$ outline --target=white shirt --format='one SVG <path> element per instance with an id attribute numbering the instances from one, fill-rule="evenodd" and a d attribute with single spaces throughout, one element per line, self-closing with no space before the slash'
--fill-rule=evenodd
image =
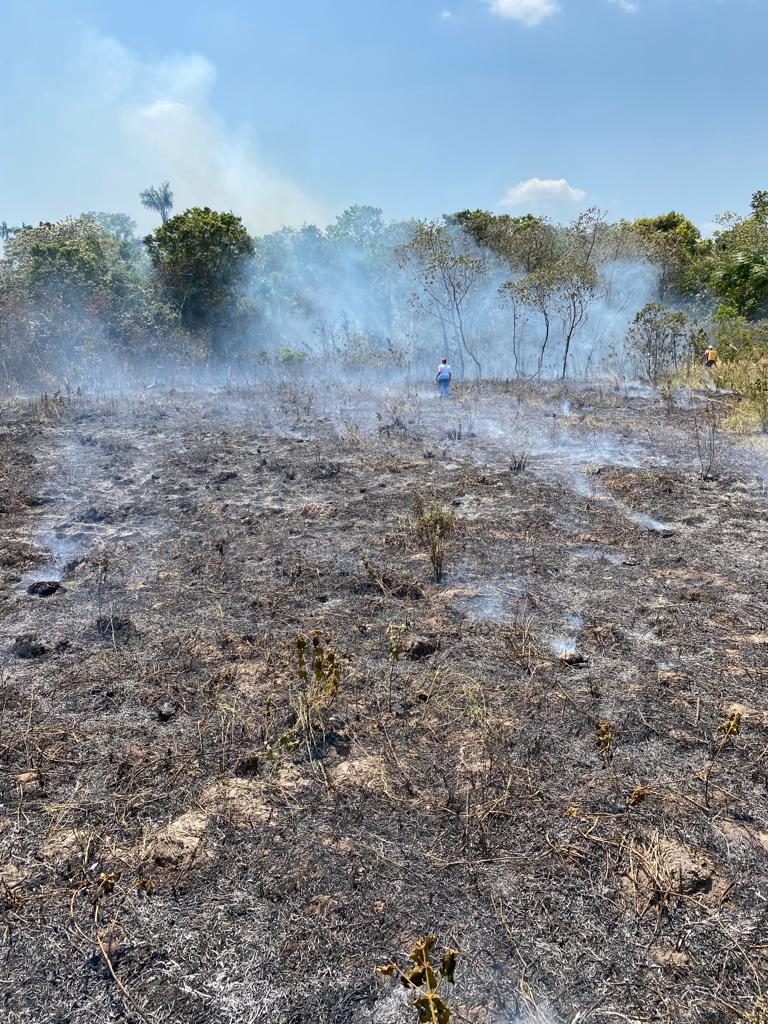
<path id="1" fill-rule="evenodd" d="M 438 368 L 437 373 L 438 380 L 439 378 L 447 379 L 452 376 L 451 368 L 449 364 L 443 364 L 441 363 Z"/>

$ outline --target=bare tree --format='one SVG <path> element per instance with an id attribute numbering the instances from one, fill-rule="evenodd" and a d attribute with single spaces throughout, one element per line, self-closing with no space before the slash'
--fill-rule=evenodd
<path id="1" fill-rule="evenodd" d="M 416 301 L 424 311 L 439 320 L 446 343 L 452 335 L 460 361 L 460 373 L 464 374 L 464 354 L 468 355 L 474 365 L 477 378 L 481 376 L 482 368 L 476 352 L 469 344 L 465 321 L 466 303 L 471 290 L 483 277 L 485 270 L 484 260 L 470 249 L 463 233 L 438 222 L 418 222 L 411 241 L 397 250 L 401 266 L 409 266 L 414 270 L 422 292 L 416 296 Z"/>
<path id="2" fill-rule="evenodd" d="M 556 292 L 557 274 L 554 267 L 544 267 L 534 271 L 519 281 L 507 283 L 503 288 L 508 298 L 534 310 L 541 317 L 544 332 L 538 354 L 536 376 L 541 376 L 546 352 L 550 339 Z"/>
<path id="3" fill-rule="evenodd" d="M 585 266 L 591 266 L 601 261 L 605 255 L 605 246 L 601 245 L 602 240 L 610 236 L 610 229 L 601 211 L 593 207 L 580 214 L 567 230 L 565 242 L 566 257 L 572 261 Z"/>
<path id="4" fill-rule="evenodd" d="M 606 246 L 602 243 L 610 238 L 610 230 L 601 211 L 597 208 L 590 208 L 579 216 L 568 228 L 565 237 L 565 250 L 556 266 L 556 290 L 555 307 L 562 326 L 563 347 L 562 380 L 567 374 L 569 357 L 574 336 L 587 320 L 589 309 L 600 287 L 599 268 L 607 257 Z"/>
<path id="5" fill-rule="evenodd" d="M 519 347 L 518 342 L 520 337 L 524 337 L 525 329 L 528 319 L 527 306 L 515 282 L 507 282 L 498 290 L 502 304 L 511 310 L 511 326 L 512 330 L 511 341 L 515 373 L 517 377 L 521 376 Z"/>
<path id="6" fill-rule="evenodd" d="M 587 317 L 589 308 L 595 296 L 598 285 L 597 274 L 593 266 L 576 262 L 570 259 L 562 260 L 559 270 L 555 303 L 562 327 L 563 339 L 563 350 L 562 379 L 566 377 L 571 344 L 576 331 L 582 326 Z"/>

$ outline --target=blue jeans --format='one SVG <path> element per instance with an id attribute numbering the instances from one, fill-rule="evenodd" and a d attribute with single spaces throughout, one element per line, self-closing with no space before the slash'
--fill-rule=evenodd
<path id="1" fill-rule="evenodd" d="M 440 393 L 440 397 L 448 397 L 449 391 L 449 386 L 450 382 L 449 379 L 438 379 L 438 384 Z"/>

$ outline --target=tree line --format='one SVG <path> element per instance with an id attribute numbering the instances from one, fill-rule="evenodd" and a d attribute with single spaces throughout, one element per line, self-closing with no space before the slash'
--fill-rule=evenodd
<path id="1" fill-rule="evenodd" d="M 0 266 L 0 373 L 6 383 L 86 376 L 94 366 L 275 360 L 294 367 L 320 353 L 363 365 L 430 363 L 437 348 L 450 358 L 460 375 L 559 376 L 593 371 L 609 352 L 631 372 L 652 380 L 688 361 L 714 340 L 724 357 L 761 356 L 768 350 L 768 192 L 755 192 L 748 215 L 724 214 L 708 239 L 681 213 L 610 223 L 594 208 L 564 226 L 542 217 L 463 210 L 435 220 L 385 221 L 379 208 L 353 205 L 323 230 L 311 224 L 251 237 L 237 214 L 198 207 L 174 213 L 172 187 L 166 182 L 141 192 L 141 203 L 161 216 L 159 227 L 142 239 L 127 215 L 93 212 L 58 222 L 10 228 L 3 221 Z"/>

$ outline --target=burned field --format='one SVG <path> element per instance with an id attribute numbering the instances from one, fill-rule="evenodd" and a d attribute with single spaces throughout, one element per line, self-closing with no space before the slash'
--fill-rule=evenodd
<path id="1" fill-rule="evenodd" d="M 768 634 L 766 498 L 757 455 L 718 432 L 704 396 L 684 409 L 614 390 L 486 387 L 443 403 L 418 394 L 378 399 L 364 391 L 279 386 L 251 391 L 7 403 L 0 418 L 2 465 L 2 674 L 0 678 L 0 1008 L 8 1022 L 405 1022 L 416 1019 L 405 991 L 374 970 L 431 932 L 460 952 L 455 987 L 446 993 L 456 1021 L 765 1021 L 768 966 Z"/>

